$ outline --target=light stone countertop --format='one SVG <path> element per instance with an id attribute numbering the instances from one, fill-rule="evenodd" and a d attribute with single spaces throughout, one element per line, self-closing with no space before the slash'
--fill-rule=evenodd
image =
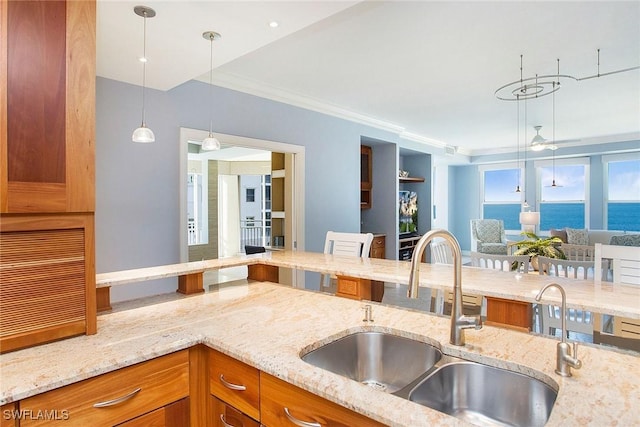
<path id="1" fill-rule="evenodd" d="M 98 316 L 98 335 L 83 336 L 0 355 L 0 405 L 198 344 L 203 343 L 266 372 L 386 424 L 396 426 L 467 425 L 460 420 L 309 365 L 299 358 L 301 351 L 312 349 L 349 333 L 364 330 L 388 331 L 435 344 L 446 354 L 523 372 L 536 377 L 559 389 L 559 394 L 547 426 L 574 425 L 638 425 L 640 417 L 640 358 L 637 354 L 601 349 L 581 344 L 578 354 L 584 365 L 569 379 L 554 374 L 557 340 L 486 326 L 480 330 L 466 331 L 466 347 L 448 345 L 449 319 L 419 312 L 372 303 L 374 326 L 364 326 L 362 320 L 364 303 L 309 291 L 298 290 L 269 283 L 252 283 L 247 285 L 222 288 L 217 291 Z"/>
<path id="2" fill-rule="evenodd" d="M 275 251 L 261 254 L 209 260 L 107 273 L 97 274 L 97 286 L 115 286 L 129 283 L 242 265 L 255 264 L 263 264 L 323 273 L 337 274 L 392 283 L 408 284 L 410 266 L 410 262 L 381 259 L 366 259 L 301 251 Z M 488 269 L 463 266 L 462 271 L 463 292 L 507 299 L 535 303 L 535 296 L 544 285 L 555 282 L 563 286 L 567 295 L 567 306 L 576 309 L 640 319 L 640 286 L 605 282 L 599 283 L 589 280 L 543 276 L 536 274 L 523 274 L 517 275 L 513 272 L 504 272 Z M 420 268 L 420 286 L 438 289 L 452 289 L 453 267 L 448 265 L 421 263 Z M 560 303 L 560 295 L 554 288 L 543 294 L 542 303 Z"/>

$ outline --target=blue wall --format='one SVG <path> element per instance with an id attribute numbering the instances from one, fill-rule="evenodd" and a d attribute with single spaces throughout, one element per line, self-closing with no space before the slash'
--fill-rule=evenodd
<path id="1" fill-rule="evenodd" d="M 141 107 L 140 87 L 97 77 L 96 152 L 96 269 L 99 273 L 179 262 L 179 127 L 207 129 L 209 122 L 210 87 L 205 83 L 190 81 L 167 92 L 147 90 L 146 123 L 155 132 L 156 142 L 152 144 L 135 144 L 131 142 L 131 132 L 140 125 Z M 361 136 L 394 144 L 402 142 L 397 134 L 338 118 L 219 87 L 214 87 L 215 104 L 213 113 L 214 131 L 223 133 L 306 146 L 305 194 L 306 250 L 322 252 L 326 230 L 360 232 L 359 173 Z M 112 289 L 113 301 L 145 294 L 175 291 L 175 279 Z"/>

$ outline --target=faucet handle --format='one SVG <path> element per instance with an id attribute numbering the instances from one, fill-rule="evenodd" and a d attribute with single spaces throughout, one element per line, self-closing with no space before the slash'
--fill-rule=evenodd
<path id="1" fill-rule="evenodd" d="M 582 361 L 578 359 L 578 353 L 577 355 L 578 349 L 578 344 L 577 342 L 573 342 L 572 348 L 573 352 L 573 356 L 574 362 L 573 367 L 576 369 L 580 369 L 582 366 Z"/>

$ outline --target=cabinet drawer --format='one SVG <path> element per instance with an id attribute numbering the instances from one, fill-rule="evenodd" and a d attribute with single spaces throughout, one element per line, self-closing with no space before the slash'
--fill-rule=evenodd
<path id="1" fill-rule="evenodd" d="M 55 415 L 58 420 L 53 422 L 46 419 L 25 419 L 20 422 L 22 427 L 41 425 L 59 424 L 63 426 L 114 425 L 131 419 L 181 399 L 189 395 L 189 359 L 188 350 L 185 350 L 125 368 L 32 397 L 21 401 L 19 408 L 33 414 L 48 413 Z M 112 405 L 95 408 L 94 404 L 115 401 Z"/>
<path id="2" fill-rule="evenodd" d="M 259 405 L 260 393 L 260 379 L 258 370 L 244 363 L 215 350 L 210 350 L 209 359 L 209 367 L 210 371 L 209 388 L 210 393 L 256 420 L 260 419 Z"/>
<path id="3" fill-rule="evenodd" d="M 238 410 L 215 397 L 211 396 L 212 406 L 212 420 L 207 425 L 215 427 L 259 427 L 260 425 L 258 422 L 252 419 Z"/>
<path id="4" fill-rule="evenodd" d="M 261 421 L 264 426 L 269 427 L 292 426 L 296 425 L 289 417 L 305 422 L 317 423 L 323 426 L 354 426 L 363 427 L 384 425 L 355 412 L 315 395 L 265 373 L 260 373 L 261 385 L 261 396 L 260 407 L 262 417 Z"/>
<path id="5" fill-rule="evenodd" d="M 117 427 L 184 427 L 190 425 L 189 418 L 189 398 L 185 398 L 166 406 L 165 406 L 126 422 L 118 425 Z"/>

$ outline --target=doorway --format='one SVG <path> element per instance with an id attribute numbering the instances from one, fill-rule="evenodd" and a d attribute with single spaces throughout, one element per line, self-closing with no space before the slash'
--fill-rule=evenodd
<path id="1" fill-rule="evenodd" d="M 288 201 L 287 222 L 288 226 L 285 250 L 304 250 L 304 147 L 296 145 L 225 134 L 213 134 L 221 142 L 222 150 L 205 152 L 201 150 L 201 141 L 209 135 L 207 131 L 185 128 L 180 129 L 180 225 L 180 262 L 195 261 L 233 256 L 240 254 L 248 239 L 265 242 L 264 246 L 273 246 L 271 231 L 271 171 L 270 163 L 271 153 L 282 153 L 290 159 L 287 175 L 291 181 L 285 196 Z M 304 273 L 292 274 L 291 283 L 294 287 L 304 287 Z M 258 210 L 254 208 L 258 203 L 262 204 Z"/>

